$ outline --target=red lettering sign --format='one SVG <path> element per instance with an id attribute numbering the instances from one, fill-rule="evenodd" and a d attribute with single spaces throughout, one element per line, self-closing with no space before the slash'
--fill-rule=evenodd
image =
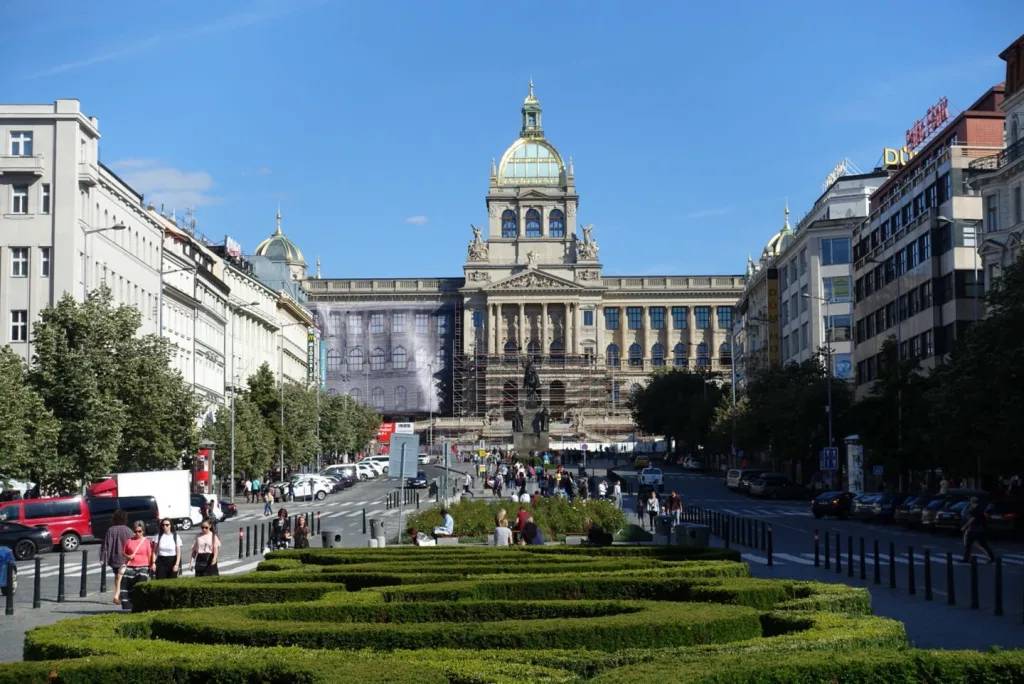
<path id="1" fill-rule="evenodd" d="M 948 119 L 948 101 L 946 97 L 942 97 L 938 102 L 927 110 L 925 117 L 917 120 L 906 132 L 906 145 L 911 151 L 919 146 Z"/>
<path id="2" fill-rule="evenodd" d="M 389 443 L 392 435 L 395 431 L 395 422 L 382 422 L 378 430 L 377 439 L 378 443 L 382 444 Z"/>

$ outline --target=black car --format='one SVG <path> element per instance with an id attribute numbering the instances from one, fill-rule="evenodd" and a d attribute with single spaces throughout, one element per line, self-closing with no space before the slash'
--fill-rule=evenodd
<path id="1" fill-rule="evenodd" d="M 808 491 L 804 486 L 793 481 L 781 473 L 765 473 L 752 481 L 749 491 L 751 496 L 775 499 L 806 499 L 810 497 Z"/>
<path id="2" fill-rule="evenodd" d="M 0 525 L 0 545 L 10 548 L 16 560 L 27 560 L 32 558 L 36 553 L 48 551 L 53 547 L 53 542 L 47 527 L 31 527 L 14 522 L 2 521 Z"/>
<path id="3" fill-rule="evenodd" d="M 126 513 L 128 524 L 132 524 L 139 519 L 143 521 L 148 535 L 156 534 L 160 531 L 159 522 L 158 505 L 155 498 L 151 496 L 125 496 L 123 497 L 88 497 L 86 501 L 90 514 L 90 522 L 93 535 L 97 540 L 103 540 L 107 531 L 112 525 L 112 517 L 115 510 L 120 509 Z"/>
<path id="4" fill-rule="evenodd" d="M 429 481 L 424 471 L 418 471 L 416 476 L 407 478 L 406 483 L 406 487 L 413 488 L 427 488 L 429 484 Z"/>
<path id="5" fill-rule="evenodd" d="M 969 502 L 965 500 L 958 500 L 949 502 L 937 512 L 932 525 L 934 529 L 950 531 L 954 533 L 958 533 L 964 522 L 964 518 Z"/>
<path id="6" fill-rule="evenodd" d="M 855 495 L 851 492 L 833 491 L 822 493 L 813 499 L 811 503 L 811 511 L 815 518 L 820 518 L 824 516 L 831 516 L 845 519 L 850 515 L 852 501 Z"/>
<path id="7" fill-rule="evenodd" d="M 994 501 L 986 507 L 985 514 L 988 528 L 992 533 L 1013 536 L 1018 536 L 1022 530 L 1022 523 L 1024 523 L 1024 500 L 1018 499 L 1006 499 L 1004 500 Z"/>

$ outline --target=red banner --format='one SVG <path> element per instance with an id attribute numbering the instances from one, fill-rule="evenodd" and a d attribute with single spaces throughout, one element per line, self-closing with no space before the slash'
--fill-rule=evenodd
<path id="1" fill-rule="evenodd" d="M 395 422 L 382 422 L 379 428 L 377 436 L 377 440 L 379 444 L 387 444 L 390 442 L 391 436 L 395 431 Z"/>

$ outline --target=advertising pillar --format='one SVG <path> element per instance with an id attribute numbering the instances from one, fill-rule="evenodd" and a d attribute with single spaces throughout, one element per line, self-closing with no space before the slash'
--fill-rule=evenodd
<path id="1" fill-rule="evenodd" d="M 848 491 L 858 495 L 864 493 L 863 447 L 860 442 L 858 435 L 851 435 L 845 439 L 847 455 Z"/>

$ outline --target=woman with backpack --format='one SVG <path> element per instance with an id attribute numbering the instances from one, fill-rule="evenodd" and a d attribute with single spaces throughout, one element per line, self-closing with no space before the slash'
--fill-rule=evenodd
<path id="1" fill-rule="evenodd" d="M 196 577 L 211 576 L 219 576 L 219 571 L 217 566 L 221 545 L 221 541 L 214 532 L 210 520 L 204 520 L 201 525 L 201 533 L 195 540 L 192 547 L 190 568 L 194 567 Z"/>
<path id="2" fill-rule="evenodd" d="M 169 579 L 178 577 L 180 567 L 182 542 L 173 527 L 171 520 L 166 518 L 161 521 L 161 527 L 156 539 L 154 551 L 155 555 L 151 569 L 155 571 L 155 579 Z"/>
<path id="3" fill-rule="evenodd" d="M 652 532 L 655 528 L 655 520 L 658 516 L 661 510 L 661 505 L 656 492 L 652 489 L 649 494 L 648 498 L 645 502 L 646 511 L 649 518 L 650 529 Z"/>
<path id="4" fill-rule="evenodd" d="M 133 536 L 132 530 L 127 524 L 127 515 L 122 509 L 116 509 L 112 516 L 112 525 L 107 531 L 101 546 L 100 554 L 102 561 L 112 569 L 115 577 L 113 603 L 120 604 L 120 594 L 122 575 L 126 560 L 124 552 L 125 543 Z"/>

